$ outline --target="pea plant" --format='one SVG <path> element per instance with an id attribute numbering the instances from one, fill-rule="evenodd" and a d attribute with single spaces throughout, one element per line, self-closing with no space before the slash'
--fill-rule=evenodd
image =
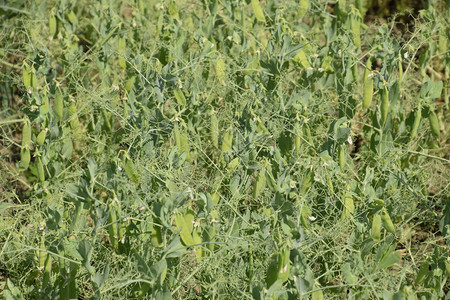
<path id="1" fill-rule="evenodd" d="M 0 3 L 1 30 L 0 57 L 0 115 L 0 292 L 5 299 L 362 299 L 442 299 L 449 297 L 450 257 L 450 223 L 448 123 L 450 53 L 448 49 L 450 9 L 443 1 L 430 0 L 408 8 L 404 1 L 349 0 L 325 1 L 232 0 L 190 1 L 168 0 L 32 1 L 22 0 Z"/>

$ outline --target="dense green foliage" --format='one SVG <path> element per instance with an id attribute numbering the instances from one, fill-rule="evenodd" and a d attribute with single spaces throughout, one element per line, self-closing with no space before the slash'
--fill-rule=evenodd
<path id="1" fill-rule="evenodd" d="M 170 0 L 34 1 L 0 1 L 0 115 L 0 293 L 7 299 L 138 299 L 394 299 L 435 299 L 449 297 L 450 198 L 449 193 L 448 109 L 450 8 L 442 1 L 431 0 L 408 11 L 408 1 L 367 1 L 360 0 L 318 1 L 237 0 L 193 1 Z"/>

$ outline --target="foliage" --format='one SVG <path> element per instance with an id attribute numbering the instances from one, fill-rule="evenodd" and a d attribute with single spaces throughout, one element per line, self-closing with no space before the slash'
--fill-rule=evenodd
<path id="1" fill-rule="evenodd" d="M 0 5 L 1 31 L 0 57 L 1 81 L 0 290 L 6 299 L 138 298 L 161 299 L 297 299 L 301 298 L 434 299 L 449 296 L 450 199 L 448 185 L 448 109 L 450 8 L 441 2 L 430 0 L 424 9 L 386 16 L 385 9 L 378 17 L 372 14 L 377 1 L 236 1 L 123 0 L 31 1 L 20 0 Z M 406 24 L 395 21 L 406 16 L 413 20 L 406 32 L 398 32 Z M 404 8 L 405 1 L 392 1 Z"/>

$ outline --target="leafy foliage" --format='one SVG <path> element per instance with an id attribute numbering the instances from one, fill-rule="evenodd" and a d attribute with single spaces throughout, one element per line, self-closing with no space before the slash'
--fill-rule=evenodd
<path id="1" fill-rule="evenodd" d="M 0 290 L 6 299 L 139 298 L 164 299 L 242 298 L 269 299 L 327 298 L 390 299 L 442 298 L 448 296 L 449 256 L 448 139 L 449 7 L 440 7 L 440 1 L 429 1 L 424 9 L 410 12 L 415 16 L 412 28 L 403 35 L 396 31 L 405 24 L 395 21 L 407 13 L 403 12 L 388 19 L 370 15 L 377 6 L 373 1 L 190 1 L 111 1 L 16 1 L 0 6 L 2 44 L 0 50 L 2 127 L 1 144 L 0 261 Z"/>

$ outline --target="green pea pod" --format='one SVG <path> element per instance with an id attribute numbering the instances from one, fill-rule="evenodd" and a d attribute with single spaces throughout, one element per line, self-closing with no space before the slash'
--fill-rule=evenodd
<path id="1" fill-rule="evenodd" d="M 439 53 L 444 54 L 448 51 L 448 31 L 445 30 L 445 28 L 440 31 L 438 45 Z"/>
<path id="2" fill-rule="evenodd" d="M 25 60 L 23 61 L 22 70 L 22 75 L 23 83 L 27 91 L 32 87 L 32 76 L 31 67 L 27 64 Z"/>
<path id="3" fill-rule="evenodd" d="M 43 288 L 47 288 L 51 278 L 52 264 L 52 258 L 50 254 L 47 254 L 45 262 L 43 276 L 42 282 L 42 286 Z"/>
<path id="4" fill-rule="evenodd" d="M 20 155 L 21 159 L 19 164 L 20 168 L 24 170 L 28 169 L 30 162 L 31 158 L 30 149 L 28 148 L 22 148 L 20 152 Z"/>
<path id="5" fill-rule="evenodd" d="M 41 157 L 37 157 L 36 162 L 36 167 L 39 181 L 42 182 L 46 181 L 45 180 L 45 174 L 43 164 L 40 158 Z"/>
<path id="6" fill-rule="evenodd" d="M 255 16 L 258 21 L 265 23 L 266 21 L 263 10 L 258 0 L 251 0 L 251 5 Z"/>
<path id="7" fill-rule="evenodd" d="M 373 78 L 369 77 L 370 73 L 371 75 L 371 70 L 372 62 L 370 58 L 367 61 L 367 65 L 365 71 L 364 69 L 363 86 L 363 102 L 362 107 L 365 109 L 369 108 L 372 102 L 373 96 L 373 89 L 374 85 Z"/>
<path id="8" fill-rule="evenodd" d="M 435 137 L 439 139 L 440 138 L 440 134 L 439 123 L 436 115 L 434 111 L 430 110 L 428 116 L 431 132 L 433 135 Z"/>
<path id="9" fill-rule="evenodd" d="M 384 125 L 386 121 L 388 113 L 389 105 L 389 93 L 387 88 L 386 86 L 384 90 L 381 94 L 381 104 L 380 108 L 381 116 L 381 120 L 380 118 L 381 125 Z"/>
<path id="10" fill-rule="evenodd" d="M 118 237 L 117 220 L 117 216 L 115 208 L 112 204 L 109 207 L 108 224 L 110 224 L 107 228 L 107 229 L 112 247 L 117 250 L 118 248 Z"/>
<path id="11" fill-rule="evenodd" d="M 269 263 L 269 265 L 266 274 L 266 284 L 267 288 L 269 288 L 277 281 L 278 277 L 279 270 L 278 259 L 278 255 L 273 255 Z"/>
<path id="12" fill-rule="evenodd" d="M 280 252 L 278 262 L 279 260 L 278 271 L 278 279 L 284 282 L 288 280 L 290 272 L 290 250 L 288 246 L 286 246 L 282 248 Z"/>
<path id="13" fill-rule="evenodd" d="M 231 126 L 225 133 L 222 140 L 222 150 L 223 152 L 227 152 L 232 148 L 233 140 L 233 131 Z"/>
<path id="14" fill-rule="evenodd" d="M 377 214 L 373 216 L 373 217 L 371 229 L 371 238 L 377 241 L 381 239 L 381 218 L 380 214 Z"/>
<path id="15" fill-rule="evenodd" d="M 174 129 L 173 129 L 175 144 L 179 151 L 181 152 L 181 135 L 180 130 L 178 124 L 179 123 L 175 123 L 174 125 Z"/>
<path id="16" fill-rule="evenodd" d="M 396 232 L 395 227 L 385 207 L 383 207 L 381 211 L 381 220 L 384 228 L 389 232 L 393 234 L 397 233 Z"/>
<path id="17" fill-rule="evenodd" d="M 31 124 L 28 118 L 26 118 L 24 122 L 22 133 L 22 138 L 21 143 L 22 147 L 29 148 L 31 147 L 31 135 L 32 133 Z"/>
<path id="18" fill-rule="evenodd" d="M 126 41 L 124 37 L 120 37 L 122 38 L 119 38 L 117 47 L 118 55 L 118 63 L 121 68 L 126 69 L 126 62 L 125 58 L 126 54 Z"/>
<path id="19" fill-rule="evenodd" d="M 62 94 L 59 92 L 57 92 L 54 99 L 54 105 L 53 109 L 55 114 L 57 118 L 60 122 L 63 120 L 63 116 L 64 102 Z"/>
<path id="20" fill-rule="evenodd" d="M 48 132 L 48 128 L 46 128 L 42 130 L 41 131 L 36 138 L 36 141 L 37 145 L 42 146 L 44 144 L 47 132 Z"/>
<path id="21" fill-rule="evenodd" d="M 257 198 L 265 188 L 266 186 L 266 179 L 265 168 L 262 168 L 259 172 L 256 180 L 253 192 L 253 198 Z"/>
<path id="22" fill-rule="evenodd" d="M 217 115 L 215 113 L 213 109 L 211 112 L 210 126 L 211 138 L 213 146 L 217 149 L 219 145 L 219 132 Z"/>
<path id="23" fill-rule="evenodd" d="M 298 122 L 296 122 L 294 130 L 294 144 L 295 154 L 298 156 L 300 154 L 301 144 L 302 131 Z"/>
<path id="24" fill-rule="evenodd" d="M 343 220 L 351 216 L 352 216 L 353 213 L 355 209 L 354 203 L 352 195 L 350 191 L 348 191 L 344 194 L 344 198 L 342 202 L 343 204 L 343 211 L 341 216 L 341 220 Z"/>
<path id="25" fill-rule="evenodd" d="M 314 173 L 312 170 L 308 169 L 304 175 L 302 182 L 302 183 L 300 190 L 300 194 L 304 196 L 312 185 L 314 180 Z"/>
<path id="26" fill-rule="evenodd" d="M 49 18 L 49 34 L 51 38 L 55 37 L 55 36 L 57 32 L 57 20 L 53 12 Z"/>
<path id="27" fill-rule="evenodd" d="M 399 76 L 399 81 L 398 79 L 399 85 L 399 90 L 401 90 L 401 85 L 403 78 L 403 74 L 402 57 L 400 51 L 398 56 L 399 58 L 398 64 Z"/>
<path id="28" fill-rule="evenodd" d="M 297 15 L 298 19 L 302 19 L 306 14 L 308 12 L 309 8 L 310 5 L 309 0 L 300 0 L 299 7 L 298 5 Z"/>
<path id="29" fill-rule="evenodd" d="M 337 3 L 337 14 L 339 18 L 339 19 L 344 20 L 346 15 L 346 0 L 338 0 Z"/>
<path id="30" fill-rule="evenodd" d="M 76 105 L 74 101 L 71 101 L 68 108 L 68 115 L 70 119 L 70 126 L 72 130 L 77 131 L 79 130 L 81 126 L 78 117 L 77 112 Z"/>
<path id="31" fill-rule="evenodd" d="M 355 46 L 359 49 L 361 48 L 360 29 L 360 17 L 357 15 L 352 14 L 351 16 L 350 23 L 351 29 L 353 36 L 353 41 Z"/>
<path id="32" fill-rule="evenodd" d="M 304 203 L 301 209 L 300 216 L 300 217 L 301 224 L 307 229 L 309 229 L 309 223 L 308 218 L 311 217 L 311 211 L 309 207 L 305 204 Z"/>
<path id="33" fill-rule="evenodd" d="M 345 152 L 344 147 L 343 145 L 339 145 L 338 150 L 338 156 L 339 166 L 342 172 L 344 170 L 345 166 Z"/>
<path id="34" fill-rule="evenodd" d="M 46 255 L 47 257 L 47 253 L 46 251 L 42 251 L 46 248 L 45 245 L 45 238 L 46 237 L 42 236 L 40 242 L 40 247 L 39 245 L 40 250 L 37 251 L 37 254 L 39 262 L 39 268 L 42 269 L 43 269 L 45 265 Z"/>
<path id="35" fill-rule="evenodd" d="M 412 126 L 410 135 L 410 139 L 412 139 L 417 135 L 417 131 L 420 124 L 422 113 L 421 105 L 419 104 L 416 111 L 414 121 Z"/>
<path id="36" fill-rule="evenodd" d="M 40 109 L 42 114 L 45 115 L 50 111 L 49 101 L 47 95 L 44 94 L 41 99 L 41 104 Z"/>
<path id="37" fill-rule="evenodd" d="M 212 223 L 208 228 L 206 232 L 207 240 L 209 242 L 213 242 L 216 234 L 216 227 L 215 223 Z M 214 243 L 209 243 L 207 246 L 207 247 L 212 253 L 214 250 Z"/>
<path id="38" fill-rule="evenodd" d="M 314 146 L 314 142 L 311 132 L 309 125 L 305 123 L 303 127 L 305 133 L 308 141 L 313 148 Z"/>

